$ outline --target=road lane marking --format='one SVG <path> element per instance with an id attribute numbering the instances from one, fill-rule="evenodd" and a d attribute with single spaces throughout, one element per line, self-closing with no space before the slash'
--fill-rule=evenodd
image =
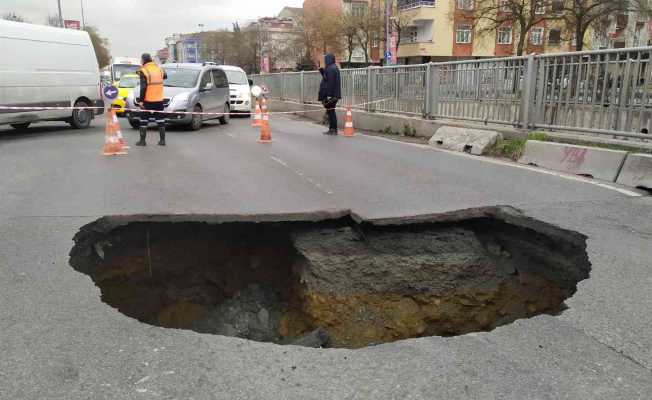
<path id="1" fill-rule="evenodd" d="M 610 185 L 606 183 L 593 180 L 561 172 L 543 169 L 527 165 L 523 165 L 509 162 L 488 157 L 476 156 L 460 152 L 432 147 L 428 145 L 399 141 L 372 135 L 363 134 L 362 136 L 388 142 L 406 145 L 421 149 L 445 153 L 456 156 L 488 163 L 526 170 L 542 174 L 549 175 L 568 180 L 589 184 L 617 192 L 630 197 L 643 197 L 643 194 L 629 190 Z"/>
<path id="2" fill-rule="evenodd" d="M 333 195 L 333 191 L 330 190 L 322 185 L 311 178 L 304 175 L 304 173 L 291 167 L 284 161 L 274 156 L 269 156 L 272 160 L 286 168 L 298 176 L 303 180 L 307 182 L 312 185 L 319 190 L 329 195 Z"/>

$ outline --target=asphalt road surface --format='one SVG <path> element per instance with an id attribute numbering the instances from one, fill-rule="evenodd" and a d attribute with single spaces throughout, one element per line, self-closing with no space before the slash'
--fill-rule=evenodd
<path id="1" fill-rule="evenodd" d="M 43 124 L 20 134 L 0 127 L 0 399 L 565 399 L 650 399 L 652 382 L 652 199 L 608 186 L 478 158 L 362 135 L 351 138 L 322 136 L 323 127 L 294 119 L 274 116 L 272 120 L 274 143 L 260 145 L 248 119 L 234 119 L 228 127 L 209 122 L 201 132 L 174 130 L 168 134 L 168 147 L 156 147 L 157 134 L 152 130 L 147 148 L 132 147 L 126 157 L 102 157 L 103 125 L 98 119 L 91 130 L 74 131 L 57 124 Z M 449 338 L 435 337 L 414 339 L 357 350 L 296 348 L 150 326 L 124 316 L 103 303 L 93 282 L 67 265 L 74 234 L 82 226 L 108 214 L 236 214 L 291 213 L 349 209 L 368 219 L 443 212 L 490 205 L 511 205 L 536 218 L 586 234 L 593 276 L 580 284 L 577 295 L 567 301 L 569 309 L 559 316 L 541 316 L 505 326 L 491 332 Z M 124 134 L 132 144 L 138 135 L 123 122 Z"/>

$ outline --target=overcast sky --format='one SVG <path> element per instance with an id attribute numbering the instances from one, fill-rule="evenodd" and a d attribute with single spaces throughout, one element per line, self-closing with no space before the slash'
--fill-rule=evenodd
<path id="1" fill-rule="evenodd" d="M 80 2 L 83 1 L 86 23 L 98 27 L 102 35 L 109 39 L 113 56 L 138 56 L 143 52 L 156 50 L 165 46 L 164 38 L 170 34 L 199 31 L 198 25 L 203 24 L 205 30 L 231 27 L 233 21 L 244 22 L 266 16 L 275 16 L 284 6 L 301 7 L 303 0 L 61 0 L 64 19 L 81 20 Z M 0 16 L 12 11 L 33 23 L 44 23 L 49 15 L 57 15 L 57 0 L 0 0 Z"/>

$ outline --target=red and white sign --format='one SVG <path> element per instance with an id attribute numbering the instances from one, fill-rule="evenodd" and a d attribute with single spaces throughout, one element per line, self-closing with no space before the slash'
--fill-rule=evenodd
<path id="1" fill-rule="evenodd" d="M 64 27 L 68 29 L 82 30 L 81 29 L 81 25 L 80 21 L 74 20 L 64 20 Z"/>

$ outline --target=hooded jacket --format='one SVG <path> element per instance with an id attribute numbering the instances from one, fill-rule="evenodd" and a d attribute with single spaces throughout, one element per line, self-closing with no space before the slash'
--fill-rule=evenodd
<path id="1" fill-rule="evenodd" d="M 341 80 L 339 68 L 337 67 L 336 62 L 335 56 L 332 54 L 327 54 L 325 57 L 326 67 L 324 73 L 324 78 L 326 85 L 325 92 L 325 96 L 334 98 L 341 99 Z"/>

